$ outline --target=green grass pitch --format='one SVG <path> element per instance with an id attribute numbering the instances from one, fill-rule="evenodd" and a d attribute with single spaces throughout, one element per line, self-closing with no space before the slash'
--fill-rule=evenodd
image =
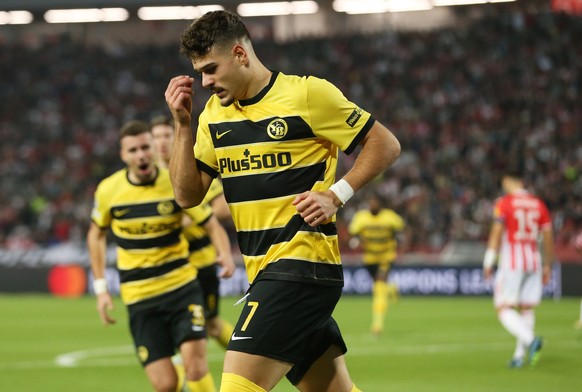
<path id="1" fill-rule="evenodd" d="M 377 339 L 368 334 L 370 297 L 343 297 L 335 314 L 349 348 L 347 360 L 351 376 L 364 392 L 397 391 L 401 392 L 510 391 L 546 392 L 551 391 L 582 391 L 582 332 L 574 329 L 573 324 L 579 313 L 580 298 L 566 298 L 559 301 L 545 300 L 536 312 L 538 333 L 544 337 L 545 345 L 540 362 L 534 369 L 509 370 L 506 366 L 514 347 L 514 341 L 497 322 L 489 298 L 437 297 L 404 297 L 389 309 L 385 334 Z M 2 295 L 0 299 L 0 391 L 61 392 L 73 391 L 120 392 L 151 390 L 143 372 L 132 352 L 124 307 L 116 300 L 117 325 L 105 328 L 99 323 L 94 298 L 62 299 L 45 296 L 30 296 Z M 216 343 L 210 342 L 209 356 L 211 369 L 218 385 L 223 353 Z M 222 316 L 234 322 L 241 308 L 232 306 L 237 298 L 225 298 L 222 302 Z M 285 379 L 274 390 L 280 392 L 295 391 Z"/>

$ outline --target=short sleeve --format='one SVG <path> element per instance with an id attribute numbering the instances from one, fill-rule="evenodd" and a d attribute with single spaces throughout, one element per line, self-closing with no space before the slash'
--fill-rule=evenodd
<path id="1" fill-rule="evenodd" d="M 203 202 L 211 203 L 215 198 L 221 195 L 224 191 L 222 184 L 219 179 L 214 179 L 212 182 L 204 199 Z"/>
<path id="2" fill-rule="evenodd" d="M 325 80 L 313 77 L 307 78 L 307 97 L 311 127 L 313 131 L 317 136 L 330 141 L 337 146 L 343 151 L 348 154 L 352 152 L 370 129 L 374 122 L 370 114 L 348 100 L 337 87 Z"/>
<path id="3" fill-rule="evenodd" d="M 184 209 L 184 213 L 191 217 L 194 223 L 200 226 L 202 226 L 208 222 L 212 215 L 212 209 L 208 203 L 203 203 L 199 205 L 185 210 Z"/>
<path id="4" fill-rule="evenodd" d="M 106 228 L 110 226 L 111 220 L 110 207 L 107 202 L 108 197 L 105 197 L 105 193 L 102 186 L 100 184 L 95 192 L 93 206 L 91 214 L 91 218 L 94 223 L 101 228 Z"/>
<path id="5" fill-rule="evenodd" d="M 349 225 L 348 230 L 349 234 L 353 236 L 355 236 L 359 234 L 361 230 L 361 215 L 358 211 L 353 217 Z"/>

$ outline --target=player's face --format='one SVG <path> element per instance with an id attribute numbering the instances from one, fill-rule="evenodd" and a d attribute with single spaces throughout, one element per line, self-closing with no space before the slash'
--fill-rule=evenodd
<path id="1" fill-rule="evenodd" d="M 246 98 L 244 94 L 244 78 L 242 74 L 242 64 L 238 59 L 234 50 L 220 49 L 213 47 L 205 57 L 196 59 L 192 61 L 193 66 L 196 71 L 200 73 L 202 86 L 212 91 L 220 100 L 220 104 L 225 107 L 231 105 L 235 100 Z"/>
<path id="2" fill-rule="evenodd" d="M 152 133 L 156 157 L 157 159 L 168 163 L 171 155 L 174 138 L 174 131 L 172 126 L 163 124 L 153 126 L 151 131 Z"/>
<path id="3" fill-rule="evenodd" d="M 121 158 L 128 168 L 130 179 L 139 183 L 145 183 L 153 180 L 156 174 L 154 159 L 153 139 L 151 133 L 147 132 L 134 136 L 126 136 L 121 139 Z"/>
<path id="4" fill-rule="evenodd" d="M 370 210 L 373 214 L 377 214 L 380 210 L 381 209 L 381 205 L 380 201 L 376 198 L 371 198 L 369 201 L 369 206 Z"/>

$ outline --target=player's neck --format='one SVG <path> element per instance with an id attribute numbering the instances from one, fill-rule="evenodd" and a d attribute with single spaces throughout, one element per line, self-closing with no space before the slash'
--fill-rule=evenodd
<path id="1" fill-rule="evenodd" d="M 251 99 L 258 95 L 265 87 L 269 85 L 272 76 L 272 72 L 265 67 L 261 62 L 255 67 L 255 69 L 251 70 L 251 75 L 247 90 L 244 98 L 240 99 L 243 100 Z"/>

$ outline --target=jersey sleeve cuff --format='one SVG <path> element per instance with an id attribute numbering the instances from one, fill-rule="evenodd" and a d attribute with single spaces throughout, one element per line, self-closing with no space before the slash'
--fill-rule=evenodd
<path id="1" fill-rule="evenodd" d="M 352 141 L 350 144 L 344 151 L 348 155 L 352 153 L 363 139 L 372 127 L 376 120 L 372 117 L 370 117 L 366 123 L 364 125 L 360 131 Z"/>
<path id="2" fill-rule="evenodd" d="M 203 162 L 198 159 L 196 159 L 197 167 L 209 175 L 213 178 L 215 178 L 217 177 L 219 173 Z"/>

